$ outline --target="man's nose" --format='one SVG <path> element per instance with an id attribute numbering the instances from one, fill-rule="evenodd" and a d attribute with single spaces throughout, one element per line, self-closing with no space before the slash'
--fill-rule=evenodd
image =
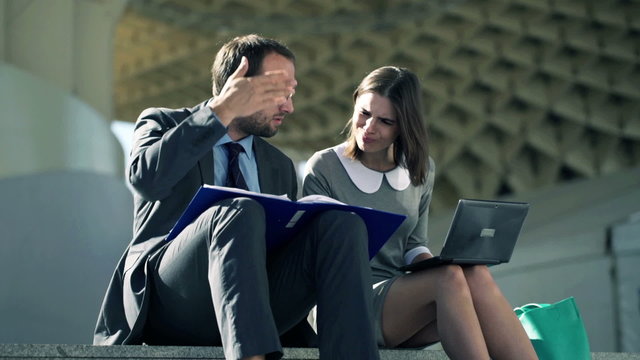
<path id="1" fill-rule="evenodd" d="M 294 110 L 293 102 L 292 97 L 293 94 L 291 94 L 291 95 L 287 97 L 286 101 L 279 106 L 279 108 L 280 112 L 289 114 L 293 112 Z"/>

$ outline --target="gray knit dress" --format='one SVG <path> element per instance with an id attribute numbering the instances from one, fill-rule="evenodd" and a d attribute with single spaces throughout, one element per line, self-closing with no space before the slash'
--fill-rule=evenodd
<path id="1" fill-rule="evenodd" d="M 428 242 L 427 231 L 429 206 L 433 189 L 435 168 L 433 160 L 429 157 L 429 169 L 426 182 L 422 185 L 416 187 L 410 183 L 408 170 L 399 167 L 384 173 L 366 168 L 359 161 L 346 158 L 342 154 L 347 144 L 342 144 L 317 152 L 309 159 L 303 184 L 303 195 L 321 194 L 351 205 L 364 206 L 408 216 L 403 223 L 371 261 L 374 313 L 379 345 L 384 346 L 381 329 L 382 306 L 387 292 L 394 280 L 405 273 L 397 269 L 406 264 L 405 254 L 409 253 L 409 262 L 415 253 L 428 252 Z"/>

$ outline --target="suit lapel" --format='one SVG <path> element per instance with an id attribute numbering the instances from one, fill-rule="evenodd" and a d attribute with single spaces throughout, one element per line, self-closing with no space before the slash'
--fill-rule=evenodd
<path id="1" fill-rule="evenodd" d="M 214 185 L 214 166 L 213 149 L 210 149 L 199 161 L 199 166 L 201 174 L 202 182 L 209 185 Z M 191 113 L 192 114 L 200 110 L 204 105 L 205 107 L 210 98 L 190 109 Z"/>
<path id="2" fill-rule="evenodd" d="M 278 175 L 276 169 L 269 159 L 264 148 L 263 140 L 255 135 L 253 143 L 254 154 L 258 170 L 258 175 L 261 192 L 266 193 L 273 194 L 278 190 L 274 188 L 274 184 L 277 184 Z"/>
<path id="3" fill-rule="evenodd" d="M 213 150 L 209 150 L 199 161 L 200 168 L 203 184 L 214 185 L 214 165 Z"/>

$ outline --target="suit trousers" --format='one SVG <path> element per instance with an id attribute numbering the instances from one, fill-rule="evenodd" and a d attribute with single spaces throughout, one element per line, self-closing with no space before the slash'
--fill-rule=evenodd
<path id="1" fill-rule="evenodd" d="M 368 259 L 366 227 L 358 215 L 341 211 L 327 211 L 319 215 L 281 249 L 267 252 L 265 240 L 265 219 L 263 207 L 255 201 L 247 198 L 236 198 L 221 201 L 206 211 L 167 245 L 151 275 L 152 282 L 149 303 L 149 311 L 144 331 L 144 341 L 149 344 L 180 345 L 222 345 L 227 359 L 236 359 L 259 354 L 267 354 L 267 359 L 278 359 L 283 356 L 279 336 L 301 321 L 317 302 L 318 309 L 318 339 L 321 359 L 379 359 L 371 317 L 372 305 L 370 290 L 371 277 Z"/>

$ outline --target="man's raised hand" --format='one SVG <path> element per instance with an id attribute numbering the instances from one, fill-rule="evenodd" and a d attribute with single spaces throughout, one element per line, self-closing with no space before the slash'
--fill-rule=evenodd
<path id="1" fill-rule="evenodd" d="M 215 96 L 210 105 L 222 123 L 226 126 L 236 117 L 248 116 L 265 109 L 284 103 L 295 91 L 296 82 L 292 78 L 286 71 L 282 70 L 270 71 L 263 74 L 250 77 L 245 77 L 248 67 L 248 61 L 246 57 L 243 57 L 238 67 L 225 83 L 219 95 Z"/>

